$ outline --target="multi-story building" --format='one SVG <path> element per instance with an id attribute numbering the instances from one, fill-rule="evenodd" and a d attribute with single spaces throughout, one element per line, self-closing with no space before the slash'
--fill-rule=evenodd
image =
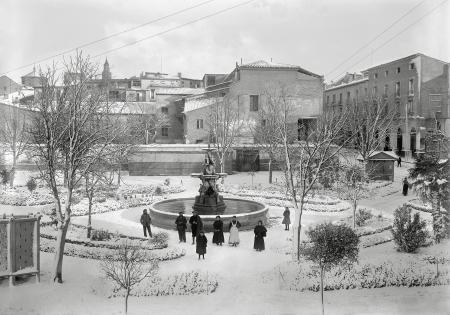
<path id="1" fill-rule="evenodd" d="M 252 63 L 241 65 L 236 65 L 235 69 L 228 75 L 218 74 L 206 74 L 204 78 L 205 90 L 203 94 L 187 97 L 184 104 L 185 124 L 185 134 L 187 143 L 198 143 L 210 141 L 210 134 L 208 120 L 212 104 L 223 101 L 225 99 L 229 102 L 234 102 L 242 120 L 249 121 L 255 120 L 258 116 L 258 112 L 271 92 L 279 93 L 281 89 L 287 94 L 283 97 L 288 98 L 293 108 L 292 123 L 303 123 L 307 120 L 312 121 L 322 113 L 323 77 L 308 71 L 298 66 L 264 61 L 257 61 Z M 243 131 L 239 138 L 240 144 L 253 144 L 253 139 L 251 133 Z"/>
<path id="2" fill-rule="evenodd" d="M 423 150 L 425 146 L 424 140 L 427 133 L 433 130 L 441 130 L 450 137 L 450 90 L 449 63 L 418 53 L 413 55 L 372 67 L 363 71 L 363 75 L 348 79 L 349 75 L 342 80 L 326 87 L 324 94 L 324 102 L 325 106 L 345 105 L 349 102 L 353 102 L 370 98 L 383 99 L 390 106 L 396 109 L 400 117 L 400 124 L 397 130 L 391 130 L 389 138 L 390 145 L 386 147 L 406 156 L 413 155 L 419 150 Z"/>
<path id="3" fill-rule="evenodd" d="M 21 85 L 17 83 L 8 77 L 4 75 L 0 77 L 0 99 L 5 98 L 10 94 L 21 90 Z"/>

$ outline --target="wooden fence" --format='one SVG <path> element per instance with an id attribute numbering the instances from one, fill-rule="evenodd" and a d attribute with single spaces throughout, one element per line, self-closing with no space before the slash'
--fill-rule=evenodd
<path id="1" fill-rule="evenodd" d="M 3 216 L 0 220 L 0 277 L 9 277 L 9 285 L 15 285 L 15 276 L 30 275 L 35 275 L 37 283 L 40 281 L 40 215 L 16 216 Z"/>

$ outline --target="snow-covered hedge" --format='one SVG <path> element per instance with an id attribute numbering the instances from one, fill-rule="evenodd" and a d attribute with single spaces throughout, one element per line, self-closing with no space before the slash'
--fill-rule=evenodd
<path id="1" fill-rule="evenodd" d="M 136 296 L 158 296 L 181 295 L 194 295 L 211 293 L 215 292 L 218 286 L 217 276 L 214 274 L 208 274 L 204 272 L 195 271 L 193 272 L 187 272 L 172 274 L 165 277 L 155 276 L 147 278 L 143 281 L 132 291 L 131 295 Z M 122 290 L 114 289 L 110 297 L 123 297 L 124 293 Z"/>
<path id="2" fill-rule="evenodd" d="M 413 261 L 406 263 L 398 263 L 386 262 L 379 265 L 369 264 L 357 265 L 350 267 L 342 267 L 334 268 L 325 273 L 324 282 L 324 290 L 334 290 L 362 288 L 378 288 L 394 286 L 399 287 L 430 286 L 450 284 L 450 275 L 448 266 L 441 267 L 439 277 L 436 276 L 436 268 L 422 261 Z M 265 281 L 273 281 L 274 277 L 278 277 L 281 287 L 288 290 L 303 291 L 307 290 L 314 291 L 320 291 L 320 276 L 319 272 L 316 268 L 303 264 L 297 264 L 291 263 L 283 268 L 279 267 L 269 275 L 265 277 Z M 278 271 L 279 276 L 275 275 Z"/>
<path id="3" fill-rule="evenodd" d="M 429 213 L 433 213 L 433 210 L 431 205 L 429 204 L 418 204 L 413 200 L 409 202 L 406 202 L 404 205 L 411 207 L 413 210 L 425 212 Z M 441 212 L 446 212 L 446 209 L 441 208 Z"/>
<path id="4" fill-rule="evenodd" d="M 86 229 L 84 226 L 75 225 L 70 225 L 65 242 L 67 243 L 89 247 L 94 247 L 112 249 L 119 249 L 121 242 L 121 240 L 129 237 L 122 235 L 118 235 L 105 231 L 101 232 L 108 234 L 108 240 L 95 241 L 88 239 Z M 153 237 L 149 239 L 144 238 L 135 238 L 141 248 L 148 250 L 160 249 L 167 248 L 168 244 L 168 233 L 164 232 L 158 232 L 153 234 Z M 44 225 L 46 226 L 41 226 L 40 235 L 43 238 L 56 241 L 57 231 L 53 226 Z M 93 229 L 92 234 L 97 230 Z"/>
<path id="5" fill-rule="evenodd" d="M 18 206 L 28 206 L 45 205 L 53 203 L 53 197 L 49 194 L 45 194 L 37 192 L 30 193 L 30 192 L 18 189 L 8 189 L 8 190 L 0 192 L 0 204 Z"/>
<path id="6" fill-rule="evenodd" d="M 144 197 L 157 194 L 159 192 L 162 194 L 169 194 L 181 192 L 185 190 L 185 187 L 182 185 L 154 185 L 156 184 L 146 185 L 133 184 L 131 185 L 122 185 L 117 191 L 118 196 L 130 197 L 128 196 L 135 197 Z"/>
<path id="7" fill-rule="evenodd" d="M 102 260 L 106 257 L 111 257 L 115 249 L 113 249 L 102 247 L 91 247 L 69 243 L 65 243 L 64 255 L 71 256 L 91 259 Z M 156 260 L 163 261 L 176 259 L 181 257 L 185 255 L 185 250 L 176 246 L 175 248 L 171 248 L 155 249 L 151 250 L 149 249 L 145 249 L 148 255 L 146 259 L 147 261 Z M 41 251 L 53 253 L 55 250 L 56 243 L 54 240 L 43 238 L 41 238 Z"/>

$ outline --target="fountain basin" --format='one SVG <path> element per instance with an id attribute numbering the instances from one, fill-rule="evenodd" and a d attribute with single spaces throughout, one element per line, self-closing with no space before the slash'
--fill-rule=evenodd
<path id="1" fill-rule="evenodd" d="M 220 215 L 224 224 L 224 231 L 228 233 L 228 225 L 232 217 L 236 216 L 241 225 L 241 230 L 248 230 L 254 228 L 260 219 L 266 225 L 267 219 L 268 206 L 258 202 L 240 199 L 224 199 L 224 203 L 226 204 L 226 208 L 211 212 L 203 212 L 199 211 L 198 213 L 202 220 L 206 232 L 213 232 L 213 223 L 218 215 Z M 179 198 L 160 201 L 155 203 L 150 206 L 150 215 L 152 219 L 152 224 L 158 227 L 176 230 L 175 221 L 179 214 L 179 212 L 183 212 L 188 221 L 193 211 L 192 207 L 195 201 L 194 198 Z M 190 231 L 190 227 L 188 223 L 188 231 Z"/>

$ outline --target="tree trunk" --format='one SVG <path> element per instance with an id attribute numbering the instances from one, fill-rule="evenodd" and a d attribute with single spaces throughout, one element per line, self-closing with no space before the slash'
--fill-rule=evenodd
<path id="1" fill-rule="evenodd" d="M 64 250 L 67 231 L 70 223 L 70 216 L 65 218 L 63 222 L 58 222 L 58 231 L 57 235 L 55 252 L 54 261 L 54 282 L 55 280 L 59 283 L 62 283 L 62 267 L 64 254 Z"/>
<path id="2" fill-rule="evenodd" d="M 117 185 L 120 186 L 121 180 L 121 162 L 119 162 L 118 169 L 118 178 Z"/>
<path id="3" fill-rule="evenodd" d="M 15 171 L 15 162 L 13 162 L 13 166 L 10 171 L 9 180 L 10 184 L 10 188 L 13 188 L 14 187 Z"/>
<path id="4" fill-rule="evenodd" d="M 357 204 L 356 200 L 353 200 L 353 206 L 352 204 L 353 208 L 353 229 L 356 229 L 356 214 Z"/>
<path id="5" fill-rule="evenodd" d="M 269 159 L 269 166 L 268 164 L 269 172 L 269 184 L 272 184 L 273 178 L 272 163 L 272 159 Z"/>
<path id="6" fill-rule="evenodd" d="M 92 228 L 91 223 L 91 216 L 92 206 L 93 194 L 89 194 L 88 197 L 88 216 L 87 233 L 87 238 L 91 239 L 91 232 Z"/>
<path id="7" fill-rule="evenodd" d="M 324 292 L 323 294 L 324 289 L 323 284 L 324 268 L 322 264 L 320 266 L 320 276 L 321 280 L 320 285 L 321 295 L 321 299 L 322 315 L 324 315 Z"/>
<path id="8" fill-rule="evenodd" d="M 125 303 L 125 314 L 127 314 L 128 308 L 128 300 L 130 292 L 130 290 L 128 289 L 126 290 Z"/>

